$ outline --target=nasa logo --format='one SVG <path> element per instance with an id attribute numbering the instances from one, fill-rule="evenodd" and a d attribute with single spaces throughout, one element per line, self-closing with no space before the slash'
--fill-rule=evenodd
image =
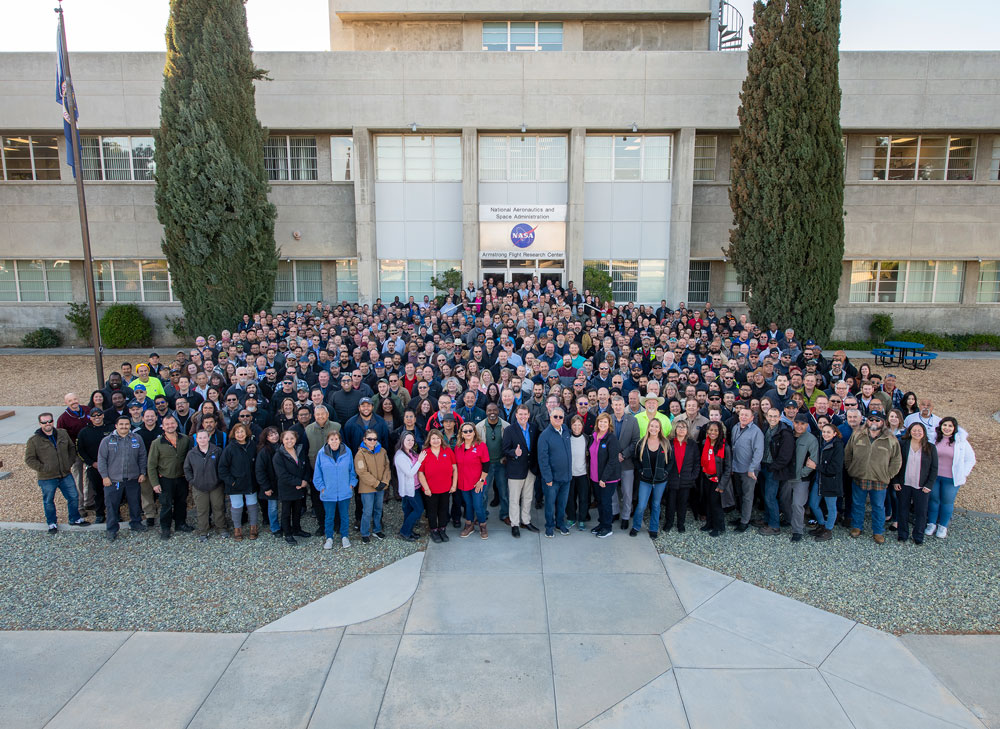
<path id="1" fill-rule="evenodd" d="M 526 223 L 519 223 L 512 228 L 510 235 L 511 242 L 518 248 L 527 248 L 534 242 L 537 226 L 533 227 Z"/>

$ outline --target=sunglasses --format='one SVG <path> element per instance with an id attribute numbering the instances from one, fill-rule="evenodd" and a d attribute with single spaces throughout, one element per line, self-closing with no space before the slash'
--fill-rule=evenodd
<path id="1" fill-rule="evenodd" d="M 469 429 L 466 429 L 462 430 L 463 435 L 464 434 L 473 434 L 474 432 L 473 430 Z"/>
<path id="2" fill-rule="evenodd" d="M 373 442 L 377 441 L 377 438 L 373 437 L 366 437 L 364 440 L 367 442 Z"/>
<path id="3" fill-rule="evenodd" d="M 558 420 L 563 420 L 564 418 L 564 416 L 560 415 L 552 415 L 551 418 Z"/>
<path id="4" fill-rule="evenodd" d="M 240 420 L 241 419 L 250 419 L 252 416 L 248 414 L 242 414 L 238 416 Z"/>
<path id="5" fill-rule="evenodd" d="M 54 420 L 48 420 L 44 421 L 39 421 L 40 426 L 41 425 L 49 425 L 53 424 Z"/>

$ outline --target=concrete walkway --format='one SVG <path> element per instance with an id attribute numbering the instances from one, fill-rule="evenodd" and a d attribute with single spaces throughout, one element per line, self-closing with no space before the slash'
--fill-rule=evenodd
<path id="1" fill-rule="evenodd" d="M 917 636 L 898 638 L 655 551 L 649 539 L 622 535 L 603 540 L 578 532 L 548 540 L 529 533 L 515 541 L 506 530 L 495 530 L 487 542 L 476 537 L 428 547 L 426 554 L 412 556 L 250 634 L 18 632 L 0 634 L 0 727 L 32 728 L 196 727 L 439 728 L 472 724 L 490 729 L 607 728 L 701 729 L 783 727 L 854 729 L 906 726 L 911 729 L 1000 728 L 995 687 L 1000 676 L 996 637 Z"/>

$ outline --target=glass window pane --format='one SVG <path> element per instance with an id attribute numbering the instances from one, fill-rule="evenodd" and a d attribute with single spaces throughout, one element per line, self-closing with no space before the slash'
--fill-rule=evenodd
<path id="1" fill-rule="evenodd" d="M 112 265 L 110 261 L 93 261 L 93 278 L 96 301 L 99 302 L 105 301 L 110 302 L 114 302 L 112 278 Z"/>
<path id="2" fill-rule="evenodd" d="M 432 181 L 433 148 L 433 137 L 427 136 L 406 136 L 404 140 L 405 160 L 405 180 L 410 181 Z"/>
<path id="3" fill-rule="evenodd" d="M 538 22 L 538 40 L 539 50 L 546 51 L 557 51 L 562 50 L 563 40 L 563 26 L 562 22 Z"/>
<path id="4" fill-rule="evenodd" d="M 536 50 L 536 22 L 528 21 L 522 22 L 510 22 L 510 49 L 514 51 L 531 51 Z"/>
<path id="5" fill-rule="evenodd" d="M 331 137 L 331 149 L 332 181 L 344 182 L 353 180 L 353 141 L 352 137 Z"/>
<path id="6" fill-rule="evenodd" d="M 991 166 L 990 179 L 995 181 L 1000 179 L 1000 136 L 994 138 L 991 160 Z"/>
<path id="7" fill-rule="evenodd" d="M 17 269 L 21 301 L 46 301 L 43 276 L 43 262 L 38 260 L 30 261 L 17 261 Z"/>
<path id="8" fill-rule="evenodd" d="M 935 270 L 934 262 L 920 261 L 910 261 L 908 281 L 905 301 L 915 303 L 928 303 L 932 301 L 933 297 Z"/>
<path id="9" fill-rule="evenodd" d="M 16 281 L 14 268 L 16 264 L 11 260 L 0 260 L 0 301 L 17 301 Z"/>
<path id="10" fill-rule="evenodd" d="M 124 261 L 114 261 L 113 266 L 116 300 L 120 302 L 141 301 L 139 280 L 140 274 L 138 261 L 122 260 Z"/>
<path id="11" fill-rule="evenodd" d="M 944 180 L 945 170 L 948 142 L 948 137 L 932 136 L 923 136 L 920 140 L 920 156 L 917 180 Z"/>
<path id="12" fill-rule="evenodd" d="M 614 260 L 611 262 L 612 290 L 613 299 L 617 303 L 636 302 L 638 289 L 638 260 Z"/>
<path id="13" fill-rule="evenodd" d="M 939 261 L 936 266 L 937 272 L 937 278 L 934 298 L 936 302 L 947 303 L 960 303 L 964 284 L 965 263 L 960 261 Z"/>
<path id="14" fill-rule="evenodd" d="M 61 180 L 61 173 L 58 148 L 59 137 L 51 136 L 32 136 L 34 156 L 35 180 Z"/>
<path id="15" fill-rule="evenodd" d="M 314 302 L 322 300 L 323 296 L 322 279 L 322 265 L 320 261 L 296 261 L 295 266 L 296 288 L 296 301 L 303 302 Z"/>
<path id="16" fill-rule="evenodd" d="M 290 137 L 290 179 L 297 181 L 314 181 L 318 179 L 317 156 L 317 146 L 315 137 Z"/>
<path id="17" fill-rule="evenodd" d="M 694 181 L 715 181 L 717 136 L 697 135 L 695 139 L 694 168 Z"/>
<path id="18" fill-rule="evenodd" d="M 4 156 L 6 167 L 6 180 L 18 181 L 33 180 L 33 175 L 31 161 L 31 142 L 28 136 L 3 137 Z"/>
<path id="19" fill-rule="evenodd" d="M 666 260 L 640 260 L 639 265 L 637 301 L 641 303 L 657 303 L 666 296 Z"/>
<path id="20" fill-rule="evenodd" d="M 380 263 L 380 295 L 384 303 L 391 303 L 397 296 L 402 301 L 406 301 L 405 276 L 406 262 L 402 260 L 394 260 L 382 259 Z"/>
<path id="21" fill-rule="evenodd" d="M 46 260 L 45 268 L 48 296 L 48 301 L 63 302 L 72 301 L 72 282 L 69 260 Z"/>
<path id="22" fill-rule="evenodd" d="M 726 263 L 723 296 L 724 303 L 745 303 L 747 299 L 746 294 L 746 289 L 741 283 L 735 266 L 731 263 Z"/>
<path id="23" fill-rule="evenodd" d="M 410 260 L 406 262 L 407 264 L 407 292 L 409 296 L 413 296 L 417 301 L 422 300 L 424 295 L 429 295 L 433 296 L 435 292 L 431 284 L 431 278 L 433 275 L 433 267 L 434 261 L 430 260 Z"/>
<path id="24" fill-rule="evenodd" d="M 641 158 L 641 138 L 637 136 L 615 136 L 614 141 L 614 180 L 619 181 L 636 181 L 640 180 Z"/>
<path id="25" fill-rule="evenodd" d="M 508 51 L 508 25 L 506 21 L 499 22 L 484 22 L 482 30 L 483 42 L 482 50 L 487 51 Z"/>
<path id="26" fill-rule="evenodd" d="M 886 165 L 889 147 L 889 137 L 881 136 L 863 136 L 862 141 L 862 153 L 859 174 L 859 180 L 886 180 Z"/>
<path id="27" fill-rule="evenodd" d="M 897 261 L 882 261 L 878 263 L 877 298 L 877 303 L 893 303 L 902 302 L 906 279 L 905 272 L 905 264 Z"/>
<path id="28" fill-rule="evenodd" d="M 688 302 L 707 302 L 709 299 L 710 265 L 710 261 L 691 261 L 689 265 L 689 272 L 688 291 L 687 296 Z"/>
<path id="29" fill-rule="evenodd" d="M 356 302 L 358 299 L 358 276 L 357 259 L 343 259 L 335 261 L 336 267 L 337 299 L 343 301 Z"/>
<path id="30" fill-rule="evenodd" d="M 587 136 L 585 142 L 584 181 L 608 181 L 612 179 L 611 173 L 612 155 L 612 136 Z"/>
<path id="31" fill-rule="evenodd" d="M 167 268 L 167 261 L 163 259 L 141 260 L 144 300 L 148 302 L 166 302 L 170 300 L 169 282 Z"/>
<path id="32" fill-rule="evenodd" d="M 81 137 L 81 167 L 84 180 L 99 180 L 103 179 L 103 173 L 100 160 L 100 137 L 86 137 Z"/>
<path id="33" fill-rule="evenodd" d="M 434 138 L 434 179 L 438 181 L 462 181 L 461 138 L 456 136 L 445 137 L 441 136 Z"/>
<path id="34" fill-rule="evenodd" d="M 104 179 L 111 181 L 128 181 L 133 179 L 132 166 L 130 156 L 131 142 L 128 137 L 101 137 L 101 146 L 103 157 Z"/>
<path id="35" fill-rule="evenodd" d="M 918 136 L 907 136 L 905 137 L 893 137 L 890 144 L 888 174 L 888 180 L 916 180 Z"/>
<path id="36" fill-rule="evenodd" d="M 996 261 L 990 261 L 981 263 L 978 283 L 977 298 L 977 303 L 1000 303 L 1000 262 Z M 2 286 L 2 272 L 0 272 L 0 296 L 2 296 L 3 289 Z"/>
<path id="37" fill-rule="evenodd" d="M 403 181 L 403 140 L 401 136 L 379 136 L 375 138 L 376 150 L 376 179 L 380 181 Z"/>
<path id="38" fill-rule="evenodd" d="M 510 137 L 510 165 L 509 180 L 513 182 L 520 181 L 535 181 L 537 177 L 536 166 L 536 157 L 537 137 L 530 136 Z"/>
<path id="39" fill-rule="evenodd" d="M 974 179 L 975 161 L 978 140 L 974 137 L 951 137 L 949 144 L 947 179 L 968 181 Z M 37 147 L 36 149 L 36 169 L 37 167 Z"/>
<path id="40" fill-rule="evenodd" d="M 563 137 L 542 137 L 538 139 L 539 173 L 539 181 L 559 182 L 567 180 L 567 139 Z"/>
<path id="41" fill-rule="evenodd" d="M 853 261 L 852 266 L 850 295 L 849 299 L 850 303 L 874 303 L 875 291 L 875 274 L 877 267 L 877 262 L 871 261 Z"/>
<path id="42" fill-rule="evenodd" d="M 671 169 L 672 136 L 648 136 L 643 138 L 644 153 L 643 170 L 643 179 L 647 181 L 669 181 Z"/>
<path id="43" fill-rule="evenodd" d="M 287 137 L 283 136 L 270 136 L 265 144 L 264 155 L 265 166 L 269 181 L 282 181 L 288 179 L 288 162 Z"/>
<path id="44" fill-rule="evenodd" d="M 131 140 L 133 175 L 133 179 L 140 181 L 151 181 L 153 178 L 149 166 L 154 154 L 154 137 L 132 137 Z"/>
<path id="45" fill-rule="evenodd" d="M 507 181 L 507 158 L 508 138 L 501 136 L 481 136 L 479 140 L 479 150 L 480 182 L 488 182 Z"/>
<path id="46" fill-rule="evenodd" d="M 276 274 L 274 300 L 277 302 L 294 302 L 294 295 L 292 262 L 289 261 L 279 260 Z"/>

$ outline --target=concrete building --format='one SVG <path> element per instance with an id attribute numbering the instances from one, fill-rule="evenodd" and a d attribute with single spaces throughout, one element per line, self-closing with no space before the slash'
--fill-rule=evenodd
<path id="1" fill-rule="evenodd" d="M 257 53 L 256 61 L 274 80 L 257 85 L 257 115 L 271 132 L 266 151 L 282 259 L 276 291 L 277 309 L 296 301 L 385 299 L 431 294 L 430 276 L 457 267 L 465 279 L 549 277 L 581 283 L 585 264 L 609 269 L 618 301 L 705 302 L 740 310 L 745 294 L 723 253 L 732 219 L 726 192 L 746 53 L 718 50 L 734 44 L 728 6 L 718 0 L 561 0 L 528 5 L 490 0 L 330 0 L 330 52 Z M 841 54 L 842 118 L 846 144 L 846 241 L 835 336 L 863 338 L 873 310 L 892 312 L 899 326 L 945 331 L 997 329 L 1000 297 L 1000 52 L 850 52 Z M 12 343 L 39 324 L 65 328 L 66 301 L 86 301 L 75 196 L 52 90 L 53 53 L 0 53 L 0 342 Z M 163 340 L 165 316 L 178 316 L 160 243 L 150 162 L 164 59 L 159 52 L 74 54 L 98 295 L 105 301 L 138 301 L 149 311 Z"/>

